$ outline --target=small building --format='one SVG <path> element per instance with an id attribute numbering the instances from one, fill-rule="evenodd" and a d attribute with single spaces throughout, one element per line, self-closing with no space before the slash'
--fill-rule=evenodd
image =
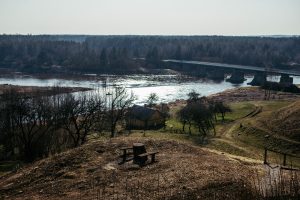
<path id="1" fill-rule="evenodd" d="M 135 105 L 129 109 L 127 113 L 125 118 L 126 122 L 126 125 L 127 129 L 144 129 L 142 130 L 151 129 L 155 129 L 162 128 L 165 124 L 165 119 L 164 115 L 160 111 L 146 107 Z"/>

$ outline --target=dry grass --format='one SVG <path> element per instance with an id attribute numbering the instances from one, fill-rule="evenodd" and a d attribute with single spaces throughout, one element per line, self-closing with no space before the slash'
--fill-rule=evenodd
<path id="1" fill-rule="evenodd" d="M 300 101 L 298 101 L 286 107 L 284 107 L 278 110 L 279 111 L 274 111 L 266 121 L 267 121 L 266 125 L 267 125 L 269 129 L 276 133 L 297 141 L 300 142 Z"/>
<path id="2" fill-rule="evenodd" d="M 0 179 L 0 191 L 6 199 L 68 199 L 75 198 L 90 199 L 95 196 L 95 188 L 100 189 L 105 188 L 105 192 L 110 198 L 114 195 L 118 195 L 122 200 L 121 195 L 134 195 L 127 190 L 139 188 L 139 195 L 143 195 L 143 199 L 159 199 L 165 197 L 166 193 L 174 199 L 181 197 L 177 192 L 184 191 L 186 195 L 208 195 L 214 193 L 214 195 L 229 194 L 233 194 L 237 187 L 244 191 L 244 187 L 239 185 L 239 181 L 250 175 L 249 169 L 244 167 L 240 162 L 229 158 L 223 155 L 217 155 L 201 148 L 171 140 L 148 139 L 129 137 L 123 137 L 121 138 L 105 141 L 96 141 L 78 148 L 35 163 L 22 169 L 15 173 L 8 174 Z M 160 152 L 157 157 L 159 162 L 141 168 L 129 162 L 122 165 L 117 164 L 120 147 L 132 144 L 134 142 L 142 142 L 146 144 L 147 150 L 154 149 Z"/>
<path id="3" fill-rule="evenodd" d="M 240 102 L 232 104 L 234 112 L 227 116 L 229 120 L 217 126 L 218 132 L 217 137 L 210 140 L 206 148 L 198 146 L 196 135 L 189 136 L 184 134 L 173 134 L 161 131 L 147 131 L 144 138 L 141 132 L 135 132 L 128 137 L 121 137 L 114 139 L 95 140 L 84 146 L 59 154 L 24 167 L 16 172 L 10 173 L 0 178 L 0 198 L 11 199 L 152 199 L 268 199 L 281 199 L 288 195 L 294 195 L 291 199 L 300 197 L 295 191 L 297 187 L 289 193 L 285 192 L 296 184 L 282 187 L 293 180 L 286 175 L 280 176 L 277 180 L 285 180 L 280 183 L 269 181 L 270 175 L 262 166 L 262 148 L 264 144 L 264 136 L 270 132 L 263 120 L 272 119 L 266 121 L 272 123 L 274 112 L 281 118 L 281 108 L 286 106 L 297 97 L 287 95 L 288 101 L 261 101 Z M 121 153 L 118 148 L 130 145 L 135 142 L 145 143 L 148 151 L 152 149 L 160 152 L 157 156 L 158 162 L 141 168 L 129 162 L 123 165 L 118 165 L 118 157 Z M 293 105 L 285 108 L 290 111 L 283 112 L 282 122 L 286 119 L 297 122 L 297 112 Z M 235 97 L 238 102 L 252 97 L 240 94 L 253 90 L 253 95 L 258 89 L 247 89 L 239 91 Z M 280 148 L 286 148 L 283 138 L 273 136 L 272 145 Z M 262 106 L 262 112 L 253 117 L 242 118 L 258 106 Z M 229 92 L 220 95 L 215 98 L 224 98 L 230 102 L 232 98 Z M 184 102 L 178 102 L 171 107 L 173 111 L 184 105 Z M 169 122 L 175 128 L 181 128 L 174 120 Z M 258 173 L 253 173 L 253 168 L 257 169 Z M 299 182 L 299 176 L 293 179 Z M 284 188 L 282 192 L 277 192 L 280 188 Z M 239 128 L 242 122 L 243 127 Z M 279 188 L 275 192 L 274 188 Z"/>
<path id="4" fill-rule="evenodd" d="M 211 96 L 214 100 L 219 100 L 227 102 L 234 102 L 255 101 L 260 101 L 264 100 L 265 96 L 265 90 L 262 89 L 258 87 L 240 87 L 242 88 L 238 88 L 230 89 L 225 91 Z M 275 91 L 273 91 L 271 96 L 271 100 L 292 100 L 299 99 L 300 97 L 299 95 L 290 93 Z"/>

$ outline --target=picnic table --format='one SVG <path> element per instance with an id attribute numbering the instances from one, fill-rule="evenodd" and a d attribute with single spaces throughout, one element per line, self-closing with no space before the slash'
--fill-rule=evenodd
<path id="1" fill-rule="evenodd" d="M 118 164 L 122 164 L 126 162 L 127 161 L 129 160 L 126 158 L 133 154 L 132 149 L 134 148 L 130 147 L 123 147 L 119 149 L 122 151 L 123 151 L 123 153 L 120 157 L 122 158 L 122 161 Z"/>
<path id="2" fill-rule="evenodd" d="M 133 159 L 133 162 L 140 165 L 140 166 L 145 165 L 146 161 L 148 160 L 148 156 L 151 156 L 151 163 L 154 163 L 155 161 L 155 155 L 159 153 L 158 151 L 148 152 L 147 152 L 144 144 L 142 143 L 133 143 L 133 146 L 131 147 L 123 147 L 119 149 L 123 151 L 123 153 L 121 156 L 122 158 L 122 162 L 119 164 L 125 163 L 125 162 Z M 128 158 L 128 157 L 133 154 L 133 158 L 129 159 Z"/>

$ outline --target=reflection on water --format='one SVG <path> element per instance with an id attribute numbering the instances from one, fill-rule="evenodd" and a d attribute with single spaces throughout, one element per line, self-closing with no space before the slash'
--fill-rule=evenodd
<path id="1" fill-rule="evenodd" d="M 133 92 L 138 98 L 136 102 L 138 104 L 143 104 L 149 95 L 149 94 L 154 92 L 158 94 L 161 102 L 169 102 L 174 101 L 177 99 L 187 99 L 187 93 L 193 90 L 205 96 L 213 94 L 236 87 L 244 87 L 253 80 L 253 76 L 248 76 L 243 84 L 235 85 L 225 81 L 216 82 L 205 79 L 199 79 L 174 75 L 160 75 L 144 76 L 136 75 L 134 76 L 101 76 L 91 80 L 76 80 L 54 79 L 40 79 L 27 77 L 9 78 L 0 78 L 0 84 L 7 84 L 29 86 L 56 86 L 54 85 L 69 87 L 86 87 L 94 89 L 102 88 L 105 84 L 109 86 L 122 86 L 127 88 L 129 92 Z M 300 77 L 294 77 L 294 84 L 300 84 Z M 276 76 L 277 77 L 268 77 L 273 81 L 279 81 L 280 77 Z"/>

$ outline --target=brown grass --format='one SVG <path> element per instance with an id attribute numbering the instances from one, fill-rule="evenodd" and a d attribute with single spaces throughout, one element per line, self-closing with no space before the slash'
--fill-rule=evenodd
<path id="1" fill-rule="evenodd" d="M 296 101 L 298 102 L 293 103 L 290 105 L 273 112 L 268 119 L 266 119 L 268 127 L 273 132 L 274 132 L 297 141 L 300 142 L 300 101 Z"/>
<path id="2" fill-rule="evenodd" d="M 218 155 L 194 146 L 174 141 L 166 140 L 146 139 L 129 137 L 131 138 L 121 138 L 105 141 L 97 141 L 38 162 L 20 169 L 18 172 L 8 174 L 0 179 L 0 193 L 7 199 L 69 199 L 73 198 L 90 199 L 97 196 L 97 191 L 104 192 L 109 199 L 114 195 L 119 195 L 120 198 L 126 194 L 133 198 L 136 194 L 130 190 L 136 191 L 145 199 L 160 199 L 166 197 L 166 195 L 173 199 L 181 199 L 182 195 L 196 195 L 205 196 L 214 193 L 215 196 L 226 194 L 233 194 L 236 188 L 244 189 L 244 187 L 239 185 L 239 181 L 250 175 L 249 169 L 244 167 L 240 162 L 229 158 L 223 155 Z M 141 168 L 129 162 L 122 165 L 117 165 L 120 147 L 132 144 L 134 142 L 144 142 L 148 151 L 152 149 L 160 151 L 157 157 L 158 162 L 146 166 Z"/>

